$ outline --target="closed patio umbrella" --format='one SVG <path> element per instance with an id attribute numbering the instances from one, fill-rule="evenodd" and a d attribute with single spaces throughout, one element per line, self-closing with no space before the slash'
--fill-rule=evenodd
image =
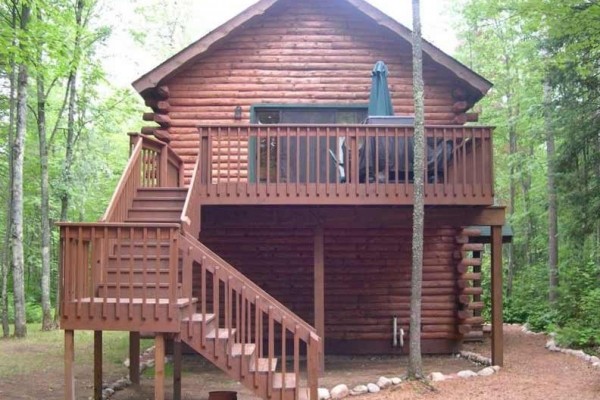
<path id="1" fill-rule="evenodd" d="M 383 61 L 378 61 L 375 65 L 372 71 L 372 83 L 369 102 L 368 113 L 369 116 L 392 116 L 394 113 L 387 79 L 388 73 L 388 69 Z"/>

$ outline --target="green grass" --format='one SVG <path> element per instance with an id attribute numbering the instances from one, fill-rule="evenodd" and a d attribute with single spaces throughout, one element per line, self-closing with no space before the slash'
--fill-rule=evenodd
<path id="1" fill-rule="evenodd" d="M 64 360 L 64 333 L 61 329 L 47 332 L 41 331 L 41 324 L 32 323 L 27 325 L 28 336 L 23 339 L 10 338 L 6 339 L 0 339 L 0 379 L 7 377 L 24 374 L 39 373 L 50 369 L 61 370 Z M 107 370 L 115 370 L 126 369 L 121 365 L 128 356 L 128 332 L 112 332 L 104 331 L 103 336 L 103 349 L 104 365 Z M 75 331 L 75 363 L 81 365 L 92 365 L 93 357 L 93 331 Z M 143 340 L 141 346 L 143 350 L 151 345 L 151 340 Z"/>

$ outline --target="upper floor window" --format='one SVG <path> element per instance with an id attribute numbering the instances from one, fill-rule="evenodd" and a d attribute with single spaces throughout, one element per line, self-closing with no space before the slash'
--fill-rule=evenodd
<path id="1" fill-rule="evenodd" d="M 260 124 L 329 124 L 333 125 L 338 124 L 360 124 L 367 118 L 367 105 L 351 106 L 318 105 L 318 106 L 285 105 L 281 106 L 261 105 L 253 107 L 253 118 L 252 122 Z"/>

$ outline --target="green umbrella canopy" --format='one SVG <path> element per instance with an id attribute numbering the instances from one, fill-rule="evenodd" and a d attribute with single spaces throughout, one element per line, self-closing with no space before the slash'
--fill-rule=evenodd
<path id="1" fill-rule="evenodd" d="M 368 111 L 368 116 L 390 116 L 394 114 L 387 80 L 388 72 L 387 67 L 383 61 L 378 61 L 375 65 L 372 72 L 372 83 Z"/>

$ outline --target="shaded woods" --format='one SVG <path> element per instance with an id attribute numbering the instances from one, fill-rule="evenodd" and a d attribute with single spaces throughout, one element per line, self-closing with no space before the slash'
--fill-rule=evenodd
<path id="1" fill-rule="evenodd" d="M 498 126 L 495 132 L 497 201 L 508 206 L 509 220 L 514 232 L 514 243 L 507 248 L 505 299 L 505 321 L 527 323 L 536 330 L 557 330 L 562 344 L 580 347 L 597 347 L 600 343 L 600 209 L 600 85 L 600 2 L 577 0 L 550 2 L 539 0 L 470 0 L 461 2 L 454 10 L 460 21 L 461 44 L 457 58 L 495 83 L 494 89 L 482 103 L 482 122 Z"/>

